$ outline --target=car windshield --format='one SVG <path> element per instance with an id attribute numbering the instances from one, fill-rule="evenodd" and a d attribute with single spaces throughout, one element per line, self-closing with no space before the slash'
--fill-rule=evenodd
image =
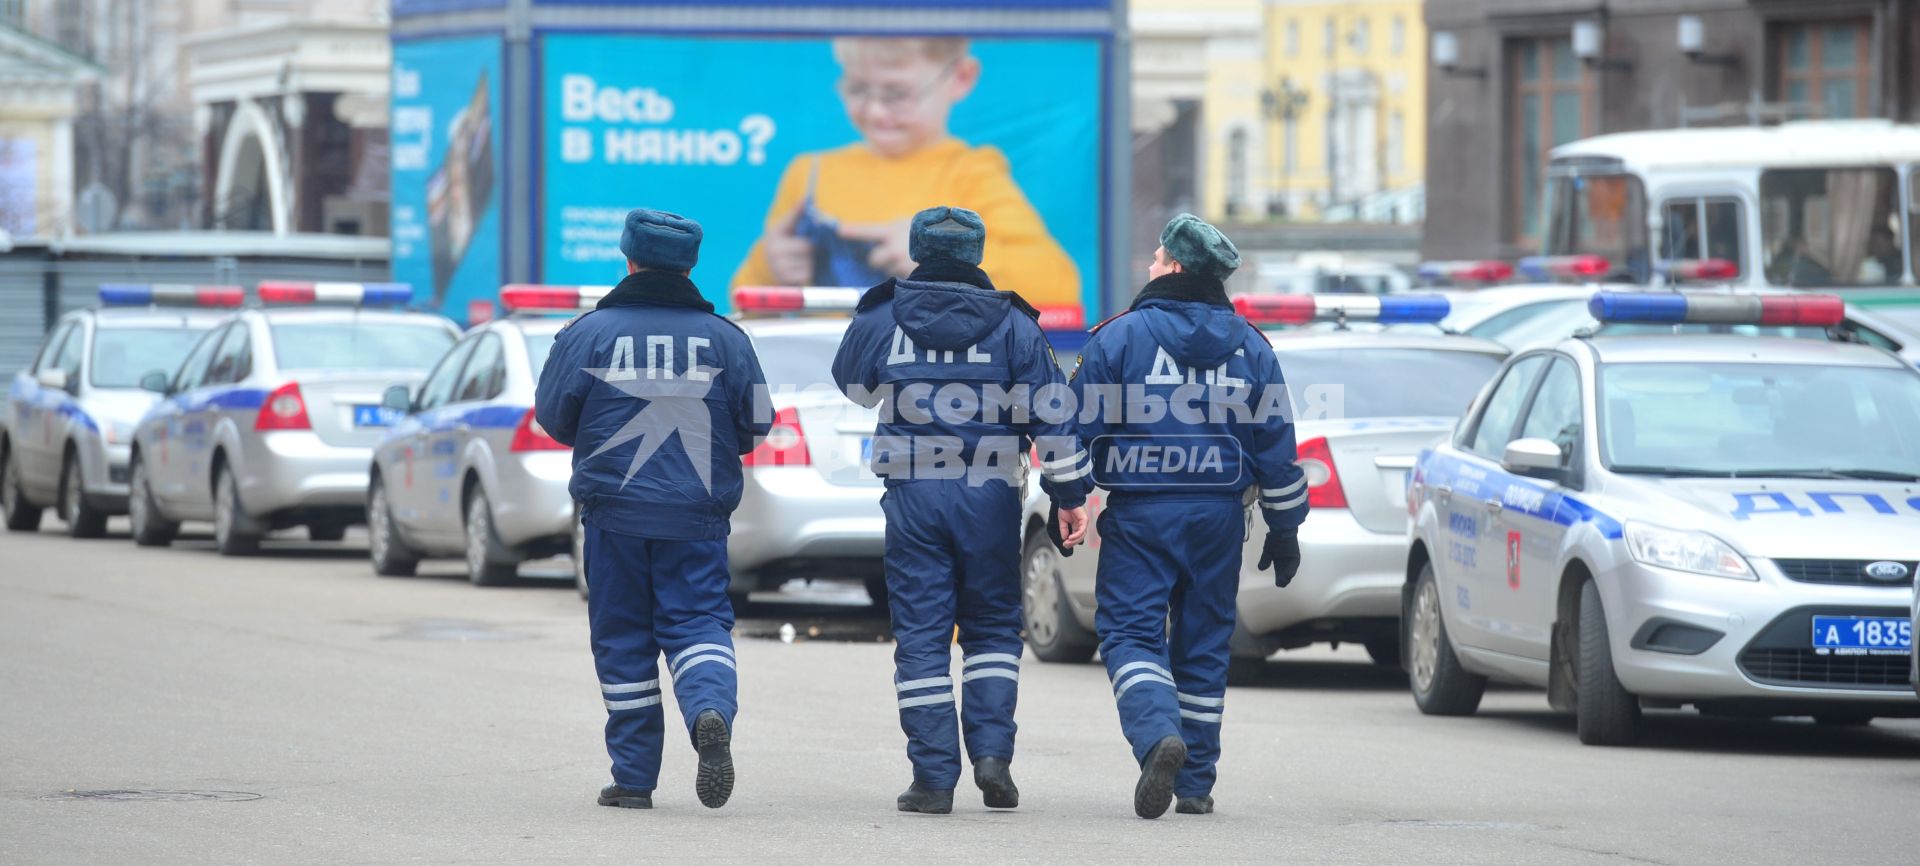
<path id="1" fill-rule="evenodd" d="M 431 323 L 367 322 L 326 322 L 276 323 L 271 326 L 277 365 L 285 370 L 429 369 L 456 339 L 449 329 Z"/>
<path id="2" fill-rule="evenodd" d="M 553 345 L 557 332 L 549 333 L 542 333 L 526 332 L 524 335 L 528 353 L 531 372 L 536 379 L 540 376 Z"/>
<path id="3" fill-rule="evenodd" d="M 1488 353 L 1438 349 L 1356 347 L 1352 348 L 1284 350 L 1277 353 L 1298 417 L 1304 420 L 1403 417 L 1458 417 L 1502 363 L 1502 357 Z M 1419 376 L 1408 375 L 1409 370 L 1420 370 Z"/>
<path id="4" fill-rule="evenodd" d="M 1598 389 L 1603 463 L 1613 471 L 1669 475 L 1901 478 L 1920 477 L 1920 377 L 1905 369 L 1822 365 L 1703 363 L 1634 363 L 1603 366 Z"/>
<path id="5" fill-rule="evenodd" d="M 102 388 L 136 388 L 145 374 L 154 371 L 172 372 L 207 329 L 170 326 L 162 328 L 99 328 L 95 335 L 89 376 L 92 386 Z"/>
<path id="6" fill-rule="evenodd" d="M 753 344 L 770 388 L 775 390 L 833 386 L 831 367 L 843 335 L 840 331 L 823 332 L 808 331 L 754 335 Z"/>

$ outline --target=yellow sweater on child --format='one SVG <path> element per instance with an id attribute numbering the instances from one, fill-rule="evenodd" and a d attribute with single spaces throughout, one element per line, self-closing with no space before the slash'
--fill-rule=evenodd
<path id="1" fill-rule="evenodd" d="M 819 170 L 813 186 L 817 209 L 843 223 L 874 224 L 900 221 L 929 206 L 944 205 L 963 207 L 979 213 L 987 229 L 982 266 L 998 288 L 1016 291 L 1034 305 L 1080 306 L 1080 277 L 1073 261 L 1048 231 L 1041 217 L 1012 179 L 1007 158 L 994 146 L 972 147 L 955 138 L 947 138 L 900 159 L 880 156 L 861 143 L 794 159 L 783 173 L 765 223 L 765 232 L 774 232 L 804 200 L 816 162 Z M 731 281 L 733 286 L 774 284 L 774 277 L 757 240 Z"/>

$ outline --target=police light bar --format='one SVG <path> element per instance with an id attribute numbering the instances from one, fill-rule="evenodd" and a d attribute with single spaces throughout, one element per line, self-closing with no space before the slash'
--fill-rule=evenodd
<path id="1" fill-rule="evenodd" d="M 612 290 L 612 286 L 568 286 L 521 284 L 510 284 L 503 287 L 500 296 L 502 305 L 510 312 L 517 312 L 538 310 L 571 311 L 592 308 Z"/>
<path id="2" fill-rule="evenodd" d="M 223 285 L 152 284 L 129 284 L 107 283 L 99 286 L 99 300 L 103 305 L 126 306 L 171 305 L 210 307 L 239 307 L 244 301 L 244 290 L 241 286 Z"/>
<path id="3" fill-rule="evenodd" d="M 1844 301 L 1839 296 L 1818 294 L 1692 294 L 1677 292 L 1603 292 L 1595 293 L 1589 303 L 1589 313 L 1603 323 L 1706 324 L 1746 324 L 1776 326 L 1836 326 L 1845 319 Z"/>
<path id="4" fill-rule="evenodd" d="M 1667 262 L 1661 269 L 1671 280 L 1696 282 L 1703 281 L 1733 280 L 1739 276 L 1739 268 L 1735 262 L 1723 259 L 1691 259 Z"/>
<path id="5" fill-rule="evenodd" d="M 732 299 L 735 310 L 742 313 L 836 312 L 851 312 L 857 305 L 863 290 L 850 287 L 786 287 L 742 286 L 733 290 Z"/>
<path id="6" fill-rule="evenodd" d="M 1421 263 L 1418 269 L 1418 276 L 1427 281 L 1482 283 L 1500 282 L 1513 274 L 1513 266 L 1506 262 L 1498 260 L 1462 260 L 1458 261 L 1433 261 Z"/>
<path id="7" fill-rule="evenodd" d="M 1038 323 L 1044 331 L 1077 331 L 1086 329 L 1084 310 L 1078 306 L 1040 306 L 1036 308 L 1039 314 Z"/>
<path id="8" fill-rule="evenodd" d="M 1298 325 L 1319 321 L 1374 322 L 1383 324 L 1438 323 L 1450 313 L 1450 302 L 1443 296 L 1418 294 L 1378 296 L 1335 294 L 1316 295 L 1242 295 L 1234 298 L 1235 309 L 1252 323 Z"/>
<path id="9" fill-rule="evenodd" d="M 1563 256 L 1529 256 L 1519 260 L 1518 269 L 1526 278 L 1538 280 L 1573 279 L 1595 279 L 1605 275 L 1611 270 L 1611 263 L 1606 257 L 1597 255 L 1567 255 Z"/>
<path id="10" fill-rule="evenodd" d="M 341 304 L 363 306 L 390 305 L 404 305 L 412 301 L 412 286 L 404 283 L 358 283 L 262 281 L 258 284 L 257 293 L 262 303 L 273 304 Z"/>

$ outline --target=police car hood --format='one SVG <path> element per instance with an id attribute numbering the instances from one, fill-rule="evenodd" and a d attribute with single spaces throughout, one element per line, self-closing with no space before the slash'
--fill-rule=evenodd
<path id="1" fill-rule="evenodd" d="M 1011 296 L 1006 293 L 984 289 L 960 283 L 899 280 L 893 299 L 893 310 L 896 321 L 917 347 L 940 350 L 956 350 L 976 345 L 1001 324 L 1012 308 Z"/>
<path id="2" fill-rule="evenodd" d="M 109 421 L 128 426 L 134 425 L 161 399 L 158 394 L 138 388 L 93 389 L 85 398 L 84 409 L 98 421 Z"/>
<path id="3" fill-rule="evenodd" d="M 1233 309 L 1203 302 L 1155 299 L 1142 302 L 1134 314 L 1142 316 L 1156 343 L 1165 349 L 1183 366 L 1212 369 L 1220 365 L 1245 343 L 1248 325 Z"/>
<path id="4" fill-rule="evenodd" d="M 1769 558 L 1891 559 L 1905 561 L 1920 559 L 1920 484 L 1839 479 L 1724 478 L 1615 478 L 1624 486 L 1620 516 L 1679 529 L 1701 529 L 1723 539 L 1746 555 Z"/>

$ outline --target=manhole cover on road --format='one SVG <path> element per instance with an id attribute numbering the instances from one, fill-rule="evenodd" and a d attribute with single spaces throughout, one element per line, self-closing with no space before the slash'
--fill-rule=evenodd
<path id="1" fill-rule="evenodd" d="M 263 795 L 255 793 L 232 791 L 207 791 L 152 789 L 139 790 L 127 789 L 104 789 L 100 790 L 74 790 L 49 795 L 44 799 L 57 800 L 163 801 L 245 801 L 261 799 Z"/>
<path id="2" fill-rule="evenodd" d="M 457 642 L 519 640 L 530 639 L 530 635 L 502 630 L 499 626 L 484 622 L 454 619 L 421 619 L 405 623 L 398 632 L 383 636 L 383 640 L 451 641 Z"/>

